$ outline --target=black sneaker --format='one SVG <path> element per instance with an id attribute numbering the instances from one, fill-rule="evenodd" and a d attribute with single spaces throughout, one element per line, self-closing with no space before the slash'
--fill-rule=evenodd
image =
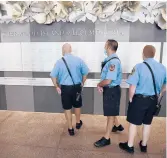
<path id="1" fill-rule="evenodd" d="M 75 135 L 73 127 L 72 129 L 68 129 L 69 134 L 70 136 L 74 136 Z"/>
<path id="2" fill-rule="evenodd" d="M 120 132 L 124 130 L 124 127 L 121 125 L 120 125 L 117 127 L 114 125 L 112 129 L 112 132 L 115 132 L 120 131 Z"/>
<path id="3" fill-rule="evenodd" d="M 83 123 L 80 119 L 80 123 L 76 123 L 76 129 L 80 129 L 82 127 Z"/>
<path id="4" fill-rule="evenodd" d="M 94 143 L 94 146 L 97 147 L 103 147 L 111 144 L 110 141 L 110 139 L 107 139 L 103 137 L 101 139 Z"/>
<path id="5" fill-rule="evenodd" d="M 147 150 L 147 145 L 145 146 L 142 145 L 142 141 L 141 140 L 139 144 L 141 152 L 145 152 L 146 154 Z"/>
<path id="6" fill-rule="evenodd" d="M 119 147 L 123 150 L 127 151 L 128 153 L 132 153 L 133 155 L 134 151 L 134 147 L 129 147 L 127 142 L 125 143 L 119 143 Z"/>

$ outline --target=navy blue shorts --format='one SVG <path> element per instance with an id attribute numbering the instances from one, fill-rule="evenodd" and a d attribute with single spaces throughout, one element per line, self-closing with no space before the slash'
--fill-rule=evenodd
<path id="1" fill-rule="evenodd" d="M 70 86 L 66 85 L 62 85 L 61 88 L 61 95 L 62 105 L 64 110 L 68 110 L 72 109 L 72 107 L 76 108 L 80 108 L 82 105 L 82 98 L 81 93 L 82 89 L 81 84 L 78 84 L 74 86 L 72 85 Z"/>
<path id="2" fill-rule="evenodd" d="M 103 106 L 104 116 L 118 116 L 119 114 L 120 106 L 121 90 L 120 86 L 116 86 L 111 88 L 107 87 L 104 87 L 103 90 Z"/>
<path id="3" fill-rule="evenodd" d="M 155 97 L 144 97 L 141 95 L 134 95 L 132 102 L 130 103 L 129 104 L 127 115 L 127 121 L 135 125 L 139 125 L 143 124 L 150 125 L 152 122 L 152 118 L 153 120 L 154 113 L 156 109 L 156 104 L 157 102 Z"/>

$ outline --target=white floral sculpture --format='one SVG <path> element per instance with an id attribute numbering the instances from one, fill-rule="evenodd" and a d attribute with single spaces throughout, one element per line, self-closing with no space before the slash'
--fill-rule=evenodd
<path id="1" fill-rule="evenodd" d="M 98 19 L 103 22 L 112 21 L 114 22 L 122 19 L 125 21 L 134 22 L 139 21 L 143 23 L 149 23 L 153 24 L 155 23 L 162 29 L 167 29 L 166 20 L 167 20 L 166 15 L 166 1 L 146 1 L 148 2 L 138 1 L 8 1 L 0 2 L 0 23 L 19 22 L 25 22 L 23 21 L 30 22 L 35 21 L 40 24 L 50 24 L 54 22 L 58 22 L 60 21 L 67 22 L 67 21 L 75 23 L 76 22 L 84 21 L 84 22 L 88 19 L 94 22 Z"/>

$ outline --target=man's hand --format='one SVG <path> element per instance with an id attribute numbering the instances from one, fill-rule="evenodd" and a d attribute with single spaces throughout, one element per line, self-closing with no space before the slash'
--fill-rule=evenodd
<path id="1" fill-rule="evenodd" d="M 130 98 L 129 100 L 130 104 L 132 102 L 132 98 Z"/>
<path id="2" fill-rule="evenodd" d="M 61 94 L 61 90 L 58 86 L 56 89 L 58 94 L 60 95 Z"/>
<path id="3" fill-rule="evenodd" d="M 84 83 L 81 83 L 81 87 L 80 85 L 81 89 L 81 93 L 83 91 Z"/>
<path id="4" fill-rule="evenodd" d="M 97 86 L 98 91 L 99 93 L 103 93 L 103 88 L 99 86 Z"/>
<path id="5" fill-rule="evenodd" d="M 136 87 L 135 85 L 130 85 L 129 90 L 129 102 L 131 103 L 133 99 L 135 93 Z"/>
<path id="6" fill-rule="evenodd" d="M 81 86 L 82 87 L 84 87 L 84 83 L 82 81 Z"/>

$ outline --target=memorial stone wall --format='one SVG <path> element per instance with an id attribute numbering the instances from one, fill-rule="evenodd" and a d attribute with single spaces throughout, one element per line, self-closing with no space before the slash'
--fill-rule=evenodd
<path id="1" fill-rule="evenodd" d="M 56 92 L 49 77 L 50 72 L 53 67 L 55 62 L 61 57 L 61 46 L 66 42 L 71 43 L 73 50 L 73 54 L 82 58 L 87 64 L 90 70 L 86 84 L 83 93 L 83 107 L 82 112 L 86 114 L 103 114 L 102 103 L 102 96 L 97 92 L 96 85 L 100 78 L 100 66 L 101 62 L 104 58 L 104 44 L 107 39 L 116 39 L 119 43 L 119 48 L 117 53 L 121 60 L 123 68 L 122 93 L 120 111 L 120 115 L 125 116 L 126 114 L 128 103 L 128 85 L 126 84 L 126 80 L 133 67 L 139 62 L 142 62 L 142 49 L 147 44 L 151 44 L 155 46 L 156 50 L 156 54 L 155 59 L 166 66 L 166 31 L 159 29 L 156 25 L 150 24 L 143 24 L 140 22 L 131 23 L 122 21 L 122 20 L 115 22 L 103 22 L 97 21 L 94 23 L 88 20 L 85 22 L 79 22 L 74 24 L 69 22 L 59 22 L 48 25 L 37 24 L 36 22 L 22 24 L 18 23 L 0 24 L 0 110 L 9 110 L 39 112 L 46 112 L 59 113 L 63 112 L 60 97 Z M 166 115 L 166 98 L 163 99 L 163 108 L 161 109 L 160 116 L 165 117 Z"/>

